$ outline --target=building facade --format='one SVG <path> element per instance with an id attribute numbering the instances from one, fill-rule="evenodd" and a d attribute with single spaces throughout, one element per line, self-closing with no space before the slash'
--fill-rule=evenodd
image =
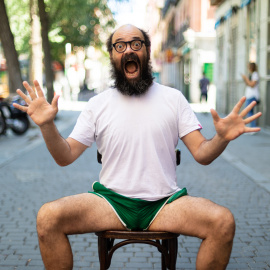
<path id="1" fill-rule="evenodd" d="M 240 74 L 248 74 L 248 62 L 254 62 L 257 64 L 260 77 L 259 84 L 259 88 L 261 99 L 260 105 L 256 108 L 264 113 L 259 120 L 259 125 L 263 127 L 270 127 L 270 0 L 211 0 L 211 4 L 216 7 L 216 11 L 215 16 L 216 20 L 215 24 L 216 34 L 216 61 L 214 73 L 214 79 L 217 91 L 217 110 L 226 114 L 231 111 L 236 102 L 245 94 L 245 85 Z"/>
<path id="2" fill-rule="evenodd" d="M 198 102 L 200 97 L 199 80 L 202 75 L 202 71 L 206 72 L 207 77 L 212 81 L 213 75 L 213 65 L 215 61 L 215 35 L 214 22 L 215 24 L 214 13 L 215 7 L 210 5 L 210 0 L 178 0 L 154 1 L 150 0 L 148 4 L 148 9 L 147 14 L 152 17 L 148 19 L 149 25 L 146 26 L 149 30 L 152 42 L 152 58 L 154 70 L 158 76 L 160 82 L 178 89 L 182 91 L 186 97 L 191 102 Z"/>

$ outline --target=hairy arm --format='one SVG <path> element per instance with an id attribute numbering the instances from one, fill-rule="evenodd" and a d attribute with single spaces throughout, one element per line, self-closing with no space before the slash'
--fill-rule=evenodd
<path id="1" fill-rule="evenodd" d="M 196 130 L 188 134 L 182 138 L 183 141 L 197 162 L 203 165 L 207 165 L 209 164 L 217 158 L 225 149 L 229 142 L 224 140 L 221 138 L 216 134 L 212 139 L 208 140 L 202 135 L 200 131 Z"/>
<path id="2" fill-rule="evenodd" d="M 57 129 L 54 123 L 50 123 L 40 127 L 45 142 L 49 151 L 57 164 L 61 166 L 66 166 L 72 163 L 86 150 L 87 146 L 71 138 L 64 139 L 60 134 Z"/>
<path id="3" fill-rule="evenodd" d="M 45 98 L 42 90 L 38 82 L 34 80 L 34 85 L 35 89 L 31 87 L 27 82 L 23 82 L 24 86 L 28 92 L 30 97 L 26 96 L 21 90 L 17 90 L 17 93 L 24 99 L 28 106 L 22 106 L 18 104 L 14 103 L 13 106 L 27 113 L 35 123 L 39 126 L 48 149 L 58 165 L 63 166 L 69 165 L 79 157 L 87 147 L 81 143 L 71 138 L 64 139 L 60 134 L 55 126 L 54 121 L 56 115 L 58 111 L 58 106 L 57 104 L 59 96 L 55 96 L 51 104 L 49 104 Z"/>
<path id="4" fill-rule="evenodd" d="M 224 118 L 220 118 L 217 112 L 212 109 L 211 112 L 216 132 L 215 136 L 212 139 L 208 140 L 197 130 L 190 133 L 183 137 L 182 139 L 185 144 L 193 156 L 195 160 L 201 164 L 205 165 L 209 164 L 219 156 L 225 149 L 229 143 L 231 141 L 237 138 L 241 135 L 245 133 L 252 132 L 257 132 L 261 130 L 258 127 L 254 128 L 247 127 L 246 124 L 247 124 L 261 116 L 261 112 L 258 113 L 248 118 L 244 118 L 247 114 L 256 104 L 256 102 L 253 102 L 239 113 L 241 108 L 246 100 L 245 97 L 242 97 L 228 116 Z"/>

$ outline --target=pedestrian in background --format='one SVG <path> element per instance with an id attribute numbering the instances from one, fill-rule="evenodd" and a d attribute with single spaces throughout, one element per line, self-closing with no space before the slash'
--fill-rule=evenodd
<path id="1" fill-rule="evenodd" d="M 201 103 L 202 101 L 202 97 L 204 97 L 206 102 L 207 102 L 208 94 L 209 86 L 210 82 L 209 79 L 206 78 L 205 73 L 204 71 L 203 73 L 203 77 L 200 79 L 199 84 L 201 92 L 200 101 Z"/>
<path id="2" fill-rule="evenodd" d="M 242 77 L 246 85 L 245 93 L 246 99 L 246 106 L 248 106 L 251 102 L 256 101 L 258 105 L 260 101 L 259 88 L 259 75 L 257 71 L 257 67 L 256 63 L 250 62 L 248 65 L 249 72 L 249 76 L 247 77 L 246 75 L 242 74 Z M 253 116 L 254 114 L 254 106 L 249 112 L 247 115 L 247 117 Z M 252 127 L 256 127 L 256 120 L 255 120 L 250 123 L 251 128 Z"/>

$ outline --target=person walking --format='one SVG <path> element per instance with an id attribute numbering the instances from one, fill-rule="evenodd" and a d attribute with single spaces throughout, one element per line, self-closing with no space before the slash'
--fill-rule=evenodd
<path id="1" fill-rule="evenodd" d="M 207 102 L 208 97 L 208 93 L 210 82 L 208 78 L 207 79 L 204 71 L 203 73 L 203 77 L 200 79 L 199 84 L 201 92 L 200 101 L 201 103 L 202 101 L 203 96 L 206 102 Z"/>
<path id="2" fill-rule="evenodd" d="M 256 63 L 252 62 L 251 61 L 248 65 L 249 72 L 249 76 L 242 74 L 242 77 L 246 85 L 245 93 L 246 99 L 246 106 L 248 106 L 254 101 L 256 101 L 257 105 L 260 101 L 259 88 L 259 76 Z M 247 115 L 247 117 L 252 117 L 254 114 L 254 108 L 252 108 Z M 251 127 L 256 127 L 256 119 L 254 119 L 250 124 Z M 253 134 L 255 133 L 250 133 Z"/>
<path id="3" fill-rule="evenodd" d="M 82 112 L 71 134 L 64 140 L 53 122 L 58 110 L 57 101 L 59 97 L 55 96 L 51 104 L 48 103 L 38 82 L 34 81 L 35 90 L 26 82 L 22 83 L 30 95 L 25 95 L 20 89 L 16 92 L 26 101 L 27 106 L 13 105 L 28 114 L 40 128 L 48 149 L 59 166 L 66 166 L 72 163 L 89 147 L 95 142 L 102 157 L 102 166 L 99 182 L 94 183 L 92 192 L 65 197 L 43 205 L 37 214 L 37 229 L 40 249 L 44 264 L 46 269 L 73 269 L 73 257 L 68 235 L 110 230 L 133 230 L 166 231 L 201 238 L 202 242 L 197 257 L 197 269 L 225 269 L 230 258 L 235 230 L 235 220 L 230 210 L 207 199 L 188 195 L 186 189 L 178 186 L 176 176 L 176 160 L 175 151 L 179 138 L 183 141 L 197 162 L 204 165 L 211 164 L 224 150 L 230 141 L 247 132 L 258 132 L 260 128 L 245 127 L 254 118 L 261 117 L 261 112 L 250 118 L 244 118 L 249 110 L 255 106 L 255 102 L 240 112 L 246 97 L 242 97 L 228 116 L 222 119 L 213 108 L 211 112 L 217 134 L 209 141 L 200 132 L 202 127 L 187 101 L 180 91 L 157 83 L 153 81 L 150 57 L 150 39 L 146 32 L 132 25 L 124 25 L 110 35 L 107 45 L 112 67 L 113 87 L 91 98 Z M 134 211 L 143 200 L 144 208 Z"/>

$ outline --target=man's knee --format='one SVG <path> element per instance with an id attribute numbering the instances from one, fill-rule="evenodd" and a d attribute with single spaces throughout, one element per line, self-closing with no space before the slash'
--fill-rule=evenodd
<path id="1" fill-rule="evenodd" d="M 45 203 L 40 209 L 37 216 L 37 227 L 38 237 L 42 240 L 52 232 L 57 229 L 58 224 L 59 225 L 58 211 L 54 205 L 53 203 Z"/>
<path id="2" fill-rule="evenodd" d="M 233 240 L 235 232 L 235 222 L 234 217 L 230 210 L 224 207 L 222 207 L 215 213 L 214 224 L 215 229 L 213 232 L 215 235 L 215 237 L 219 237 L 219 238 L 223 239 L 223 241 L 228 242 Z"/>

